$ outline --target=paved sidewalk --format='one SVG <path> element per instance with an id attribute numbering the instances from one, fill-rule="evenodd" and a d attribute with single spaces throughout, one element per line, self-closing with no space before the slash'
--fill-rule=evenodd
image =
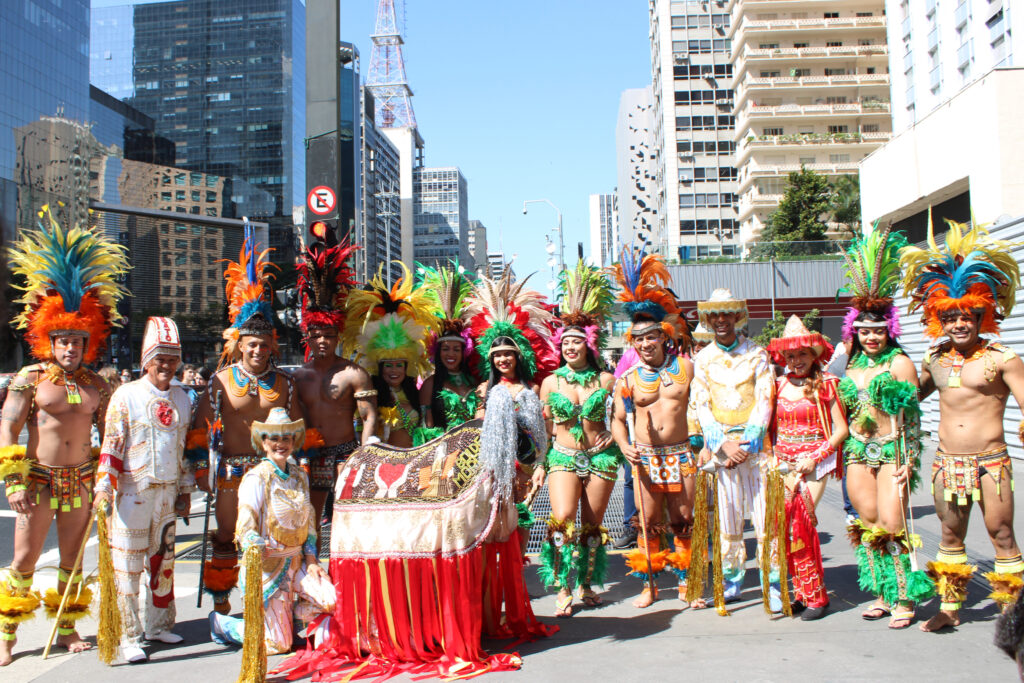
<path id="1" fill-rule="evenodd" d="M 521 671 L 486 676 L 485 681 L 623 681 L 691 679 L 733 681 L 848 681 L 868 679 L 890 681 L 1016 681 L 1016 666 L 992 645 L 996 609 L 986 598 L 988 585 L 979 575 L 971 585 L 962 627 L 939 634 L 924 634 L 915 625 L 901 633 L 888 630 L 887 621 L 865 622 L 859 616 L 868 601 L 856 588 L 854 553 L 846 541 L 839 485 L 831 482 L 819 510 L 827 583 L 832 603 L 830 614 L 816 623 L 785 618 L 771 619 L 763 612 L 755 570 L 749 570 L 743 602 L 732 606 L 732 616 L 720 617 L 712 610 L 681 610 L 669 577 L 662 576 L 663 599 L 644 611 L 630 606 L 640 582 L 625 577 L 620 557 L 610 557 L 610 577 L 603 607 L 578 611 L 571 619 L 556 620 L 562 631 L 550 638 L 518 647 L 525 662 Z M 198 561 L 179 561 L 177 575 L 178 632 L 187 639 L 181 646 L 152 646 L 149 664 L 104 667 L 93 653 L 73 656 L 61 652 L 44 662 L 39 656 L 51 622 L 41 616 L 19 629 L 19 658 L 0 674 L 0 682 L 166 681 L 175 683 L 235 681 L 241 655 L 210 642 L 207 628 L 208 596 L 201 611 L 195 608 Z M 936 552 L 939 530 L 926 483 L 913 498 L 918 533 L 923 537 L 922 564 Z M 979 512 L 974 512 L 967 551 L 984 572 L 991 568 L 991 550 Z M 536 614 L 553 623 L 554 597 L 542 591 L 533 568 L 526 570 Z M 187 528 L 179 523 L 179 551 L 198 540 L 203 520 L 198 515 Z M 95 544 L 87 550 L 86 569 L 95 567 Z M 83 634 L 95 634 L 95 620 L 83 621 Z M 925 617 L 938 607 L 934 602 L 919 610 Z M 504 643 L 487 643 L 490 650 L 499 651 Z M 271 669 L 281 659 L 272 658 Z"/>

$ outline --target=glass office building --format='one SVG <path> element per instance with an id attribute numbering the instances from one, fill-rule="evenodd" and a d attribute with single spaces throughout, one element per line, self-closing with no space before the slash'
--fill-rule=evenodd
<path id="1" fill-rule="evenodd" d="M 457 167 L 441 167 L 435 168 L 422 167 L 414 169 L 414 261 L 435 267 L 456 260 L 464 264 L 470 261 L 468 233 L 469 227 L 467 185 L 465 177 Z"/>
<path id="2" fill-rule="evenodd" d="M 271 223 L 270 240 L 274 261 L 290 263 L 294 260 L 292 209 L 304 205 L 305 8 L 301 0 L 251 0 L 245 3 L 226 3 L 220 0 L 181 0 L 173 2 L 136 3 L 129 7 L 108 8 L 94 15 L 91 50 L 94 82 L 99 88 L 115 93 L 154 119 L 157 133 L 175 143 L 175 166 L 205 173 L 239 177 L 276 197 L 273 216 L 263 218 Z M 122 69 L 127 64 L 130 44 L 131 84 Z"/>

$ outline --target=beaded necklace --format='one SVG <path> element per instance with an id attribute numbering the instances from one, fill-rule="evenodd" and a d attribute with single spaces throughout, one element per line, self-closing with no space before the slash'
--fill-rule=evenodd
<path id="1" fill-rule="evenodd" d="M 229 376 L 228 388 L 232 395 L 240 398 L 247 394 L 254 397 L 261 396 L 272 402 L 277 401 L 281 393 L 275 389 L 276 383 L 276 374 L 271 366 L 261 373 L 254 374 L 246 370 L 239 362 L 231 366 L 231 372 Z"/>
<path id="2" fill-rule="evenodd" d="M 67 372 L 56 363 L 51 363 L 46 367 L 45 374 L 45 378 L 56 386 L 65 386 L 67 395 L 67 403 L 71 405 L 82 404 L 82 398 L 78 384 L 92 384 L 89 371 L 81 367 L 71 372 Z"/>
<path id="3" fill-rule="evenodd" d="M 988 346 L 987 340 L 982 340 L 974 351 L 967 358 L 952 345 L 939 356 L 938 360 L 939 366 L 950 370 L 946 385 L 951 388 L 959 388 L 961 384 L 961 372 L 965 364 L 983 357 L 985 358 L 985 380 L 991 383 L 998 374 L 994 360 L 987 354 Z"/>
<path id="4" fill-rule="evenodd" d="M 401 427 L 411 435 L 414 428 L 416 427 L 417 419 L 412 417 L 411 413 L 406 411 L 402 405 L 403 401 L 400 399 L 404 399 L 407 404 L 408 400 L 403 390 L 396 391 L 394 388 L 390 388 L 391 393 L 395 406 L 395 408 L 398 412 Z M 399 395 L 401 392 L 401 398 Z"/>
<path id="5" fill-rule="evenodd" d="M 688 379 L 685 369 L 680 366 L 678 356 L 672 355 L 659 368 L 651 368 L 641 363 L 635 368 L 634 375 L 637 388 L 645 393 L 654 394 L 658 389 L 659 383 L 667 387 L 673 384 L 685 384 Z"/>

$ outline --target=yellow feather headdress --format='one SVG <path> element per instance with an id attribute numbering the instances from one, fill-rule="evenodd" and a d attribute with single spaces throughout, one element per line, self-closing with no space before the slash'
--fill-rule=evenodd
<path id="1" fill-rule="evenodd" d="M 103 349 L 111 328 L 120 324 L 121 318 L 117 311 L 117 302 L 128 293 L 118 281 L 127 271 L 129 266 L 124 248 L 87 229 L 76 227 L 66 231 L 57 222 L 46 205 L 38 214 L 48 223 L 39 222 L 37 231 L 25 232 L 22 237 L 9 251 L 12 273 L 24 279 L 24 285 L 14 285 L 25 293 L 17 301 L 26 307 L 14 320 L 17 327 L 24 330 L 34 356 L 40 360 L 53 360 L 52 338 L 62 332 L 86 336 L 87 342 L 83 363 L 94 363 Z"/>
<path id="2" fill-rule="evenodd" d="M 972 230 L 968 225 L 949 220 L 943 250 L 935 243 L 930 209 L 929 212 L 928 249 L 908 246 L 901 250 L 900 263 L 904 271 L 902 284 L 905 294 L 912 297 L 908 312 L 923 308 L 922 319 L 930 336 L 937 339 L 943 336 L 941 316 L 948 311 L 956 310 L 981 314 L 979 332 L 999 334 L 998 322 L 1010 314 L 1015 304 L 1016 290 L 1020 285 L 1019 266 L 1011 251 L 1018 243 L 991 238 L 986 226 L 978 225 Z"/>

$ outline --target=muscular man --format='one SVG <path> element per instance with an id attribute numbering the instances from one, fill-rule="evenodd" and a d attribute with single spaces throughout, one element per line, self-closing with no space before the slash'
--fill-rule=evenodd
<path id="1" fill-rule="evenodd" d="M 619 296 L 632 320 L 628 337 L 641 362 L 621 377 L 615 388 L 612 434 L 623 455 L 636 468 L 635 495 L 638 509 L 643 512 L 645 533 L 638 536 L 638 549 L 626 559 L 634 574 L 645 579 L 665 563 L 677 574 L 679 599 L 685 600 L 687 571 L 689 564 L 696 468 L 689 438 L 687 414 L 693 366 L 690 360 L 678 355 L 677 342 L 690 343 L 675 298 L 664 286 L 668 281 L 668 275 L 659 257 L 641 253 L 637 258 L 625 251 L 614 272 L 624 292 Z M 659 550 L 663 528 L 662 507 L 667 507 L 674 541 L 674 553 Z M 648 581 L 633 605 L 640 608 L 649 606 L 657 597 L 656 586 L 652 592 L 653 581 Z M 644 281 L 653 283 L 644 287 L 634 287 L 629 284 Z"/>
<path id="2" fill-rule="evenodd" d="M 82 364 L 95 362 L 105 341 L 110 325 L 116 321 L 116 303 L 125 293 L 115 279 L 128 268 L 121 248 L 88 231 L 66 233 L 50 216 L 49 227 L 26 235 L 11 249 L 12 273 L 24 278 L 26 311 L 16 319 L 39 363 L 22 368 L 11 385 L 0 420 L 0 476 L 4 477 L 8 502 L 16 517 L 13 564 L 0 578 L 0 597 L 6 608 L 0 615 L 0 666 L 11 663 L 17 626 L 39 606 L 38 595 L 31 590 L 34 569 L 56 515 L 60 563 L 57 592 L 50 588 L 43 598 L 49 613 L 56 614 L 66 584 L 82 582 L 80 567 L 75 572 L 75 561 L 90 522 L 90 501 L 95 468 L 91 450 L 91 430 L 94 420 L 101 426 L 109 394 L 105 381 Z M 76 632 L 75 621 L 89 612 L 90 591 L 72 591 L 69 603 L 57 623 L 58 643 L 74 653 L 90 648 Z M 21 431 L 27 425 L 27 446 L 19 446 Z"/>
<path id="3" fill-rule="evenodd" d="M 208 432 L 207 445 L 214 461 L 205 461 L 190 448 L 190 458 L 195 458 L 195 482 L 204 491 L 215 490 L 217 529 L 212 538 L 212 557 L 203 569 L 203 588 L 214 598 L 215 610 L 223 614 L 230 613 L 229 594 L 238 582 L 238 557 L 234 542 L 234 534 L 237 517 L 237 490 L 243 474 L 257 464 L 263 456 L 256 454 L 250 435 L 253 421 L 265 419 L 272 407 L 284 407 L 293 419 L 301 417 L 292 377 L 274 366 L 273 357 L 279 352 L 272 322 L 274 315 L 269 303 L 271 295 L 265 252 L 258 256 L 251 233 L 246 235 L 245 249 L 251 270 L 232 263 L 227 268 L 229 311 L 233 317 L 232 324 L 225 332 L 225 347 L 221 361 L 231 363 L 214 374 L 197 407 L 189 440 L 190 446 L 202 444 L 202 432 Z"/>
<path id="4" fill-rule="evenodd" d="M 355 437 L 354 416 L 357 409 L 363 426 L 361 443 L 365 443 L 376 433 L 376 393 L 373 389 L 369 374 L 355 363 L 335 355 L 339 337 L 339 329 L 332 327 L 309 327 L 306 333 L 306 343 L 311 359 L 293 375 L 307 425 L 318 431 L 324 442 L 319 448 L 309 449 L 300 455 L 300 465 L 308 457 L 311 502 L 316 512 L 317 537 L 320 538 L 319 527 L 324 505 L 334 487 L 339 472 L 347 457 L 360 443 Z"/>
<path id="5" fill-rule="evenodd" d="M 921 400 L 937 389 L 940 398 L 939 444 L 931 474 L 936 512 L 941 522 L 942 536 L 936 561 L 928 563 L 928 573 L 935 579 L 941 599 L 940 611 L 920 626 L 926 632 L 960 624 L 959 613 L 974 566 L 969 566 L 964 544 L 973 502 L 979 502 L 995 555 L 995 571 L 986 575 L 994 589 L 992 596 L 1002 607 L 1012 602 L 1020 587 L 1024 566 L 1013 528 L 1014 509 L 1011 460 L 1008 455 L 1002 421 L 1010 393 L 1024 407 L 1024 364 L 1013 351 L 999 343 L 979 337 L 984 333 L 998 333 L 997 316 L 1009 315 L 1013 297 L 1005 298 L 1020 277 L 1016 261 L 1006 255 L 1008 243 L 992 239 L 984 228 L 975 228 L 969 239 L 959 239 L 965 226 L 952 224 L 943 250 L 908 248 L 902 252 L 901 263 L 908 268 L 905 286 L 923 306 L 928 335 L 948 338 L 927 351 L 920 372 Z M 950 277 L 950 282 L 963 281 L 961 289 L 933 287 L 937 272 Z M 970 256 L 971 272 L 957 266 Z"/>
<path id="6" fill-rule="evenodd" d="M 171 383 L 181 359 L 181 347 L 176 325 L 170 318 L 148 318 L 141 357 L 142 378 L 119 387 L 112 396 L 107 413 L 94 506 L 98 509 L 114 498 L 114 508 L 110 526 L 110 540 L 122 625 L 121 656 L 130 663 L 147 661 L 143 640 L 174 644 L 182 642 L 182 637 L 172 632 L 176 616 L 174 600 L 174 544 L 176 515 L 188 513 L 190 492 L 194 489 L 193 475 L 184 458 L 184 446 L 191 415 L 191 401 L 184 387 Z M 143 568 L 148 575 L 145 622 L 140 618 L 139 591 Z"/>
<path id="7" fill-rule="evenodd" d="M 744 518 L 751 516 L 760 546 L 764 536 L 765 501 L 763 496 L 762 443 L 771 417 L 774 376 L 766 351 L 736 333 L 747 321 L 746 301 L 736 300 L 728 289 L 716 289 L 707 302 L 698 302 L 698 314 L 703 325 L 714 334 L 714 341 L 696 355 L 690 406 L 703 435 L 706 448 L 718 463 L 718 506 L 722 540 L 724 593 L 727 602 L 739 599 L 745 572 L 746 553 L 743 538 Z M 772 611 L 782 611 L 781 596 L 777 570 L 772 570 Z"/>

